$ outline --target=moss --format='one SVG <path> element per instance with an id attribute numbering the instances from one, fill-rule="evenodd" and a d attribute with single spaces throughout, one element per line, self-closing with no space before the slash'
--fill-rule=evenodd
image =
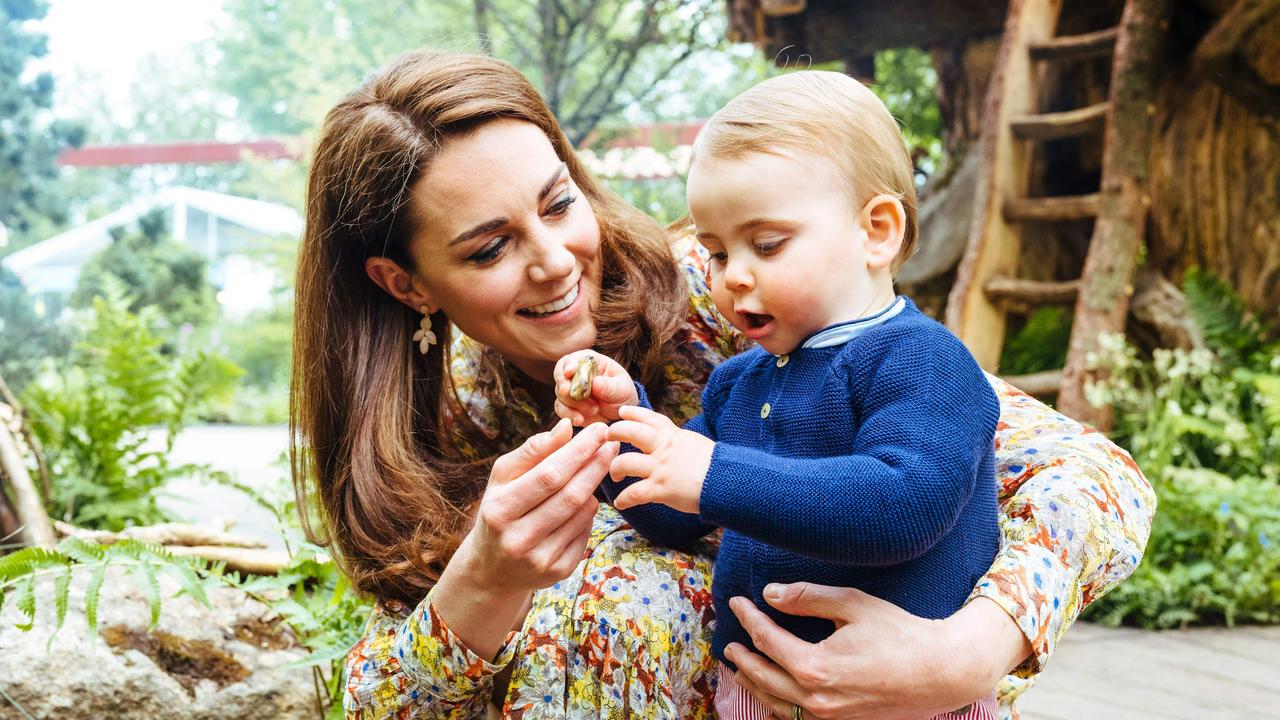
<path id="1" fill-rule="evenodd" d="M 118 625 L 104 628 L 102 633 L 105 643 L 119 653 L 129 649 L 138 650 L 150 658 L 194 697 L 194 690 L 199 681 L 206 679 L 214 681 L 220 688 L 247 678 L 251 673 L 231 655 L 207 641 L 184 638 L 159 630 L 142 632 Z"/>

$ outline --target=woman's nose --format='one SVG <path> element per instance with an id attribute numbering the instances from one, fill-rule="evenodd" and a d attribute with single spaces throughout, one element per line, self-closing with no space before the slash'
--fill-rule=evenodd
<path id="1" fill-rule="evenodd" d="M 529 278 L 534 282 L 540 283 L 560 279 L 572 273 L 576 263 L 575 256 L 558 236 L 544 230 L 530 238 L 533 254 L 528 270 Z"/>

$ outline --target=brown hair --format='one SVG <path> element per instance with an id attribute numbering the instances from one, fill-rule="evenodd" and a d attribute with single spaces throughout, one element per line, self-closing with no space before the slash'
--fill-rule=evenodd
<path id="1" fill-rule="evenodd" d="M 812 152 L 832 160 L 852 194 L 855 210 L 876 194 L 885 193 L 899 198 L 907 217 L 904 238 L 892 268 L 895 272 L 914 252 L 918 234 L 917 207 L 913 165 L 907 145 L 894 118 L 879 98 L 863 84 L 843 73 L 828 71 L 796 71 L 765 80 L 737 96 L 709 120 L 697 136 L 694 153 L 733 159 L 751 152 L 776 153 L 780 148 Z"/>
<path id="2" fill-rule="evenodd" d="M 494 455 L 511 448 L 482 447 L 485 458 L 460 457 L 452 442 L 457 422 L 470 422 L 448 408 L 458 404 L 448 374 L 449 322 L 441 312 L 431 317 L 441 341 L 422 356 L 410 339 L 421 317 L 372 283 L 363 268 L 369 256 L 386 256 L 411 269 L 409 246 L 416 229 L 405 204 L 424 169 L 451 139 L 498 118 L 522 119 L 541 128 L 593 209 L 601 231 L 602 295 L 594 314 L 598 349 L 618 359 L 653 391 L 662 392 L 662 362 L 688 305 L 665 229 L 609 192 L 583 167 L 543 99 L 515 67 L 488 57 L 417 50 L 395 58 L 327 113 L 308 178 L 306 224 L 298 258 L 290 421 L 291 462 L 299 509 L 309 540 L 331 548 L 355 587 L 378 597 L 416 603 L 434 583 L 469 528 Z"/>

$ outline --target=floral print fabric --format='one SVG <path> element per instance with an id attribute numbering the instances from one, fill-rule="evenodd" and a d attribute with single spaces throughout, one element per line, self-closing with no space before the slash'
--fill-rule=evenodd
<path id="1" fill-rule="evenodd" d="M 513 633 L 496 659 L 479 658 L 452 634 L 432 606 L 430 593 L 415 609 L 389 602 L 377 606 L 361 640 L 348 654 L 346 707 L 349 718 L 483 718 L 499 711 L 491 702 L 495 674 L 510 665 L 511 674 L 500 715 L 513 718 L 692 718 L 713 717 L 715 663 L 710 651 L 711 627 L 710 590 L 712 547 L 693 556 L 648 545 L 609 507 L 600 508 L 583 561 L 568 579 L 536 592 L 521 632 Z M 1151 488 L 1127 454 L 1110 441 L 993 377 L 1002 412 L 996 435 L 997 478 L 1000 486 L 1002 547 L 995 563 L 972 593 L 996 601 L 1016 621 L 1030 642 L 1034 653 L 999 688 L 1001 717 L 1017 717 L 1012 702 L 1049 658 L 1059 639 L 1085 606 L 1129 575 L 1140 560 L 1156 503 Z M 690 315 L 667 370 L 667 391 L 657 407 L 679 423 L 698 413 L 701 389 L 715 364 L 743 349 L 743 340 L 715 310 L 709 291 L 706 253 L 687 233 L 677 242 L 681 269 L 690 288 Z M 460 401 L 454 412 L 465 412 L 488 438 L 513 447 L 545 426 L 530 396 L 517 387 L 501 387 L 492 351 L 456 334 L 451 371 Z M 464 453 L 469 443 L 461 431 L 455 438 Z"/>

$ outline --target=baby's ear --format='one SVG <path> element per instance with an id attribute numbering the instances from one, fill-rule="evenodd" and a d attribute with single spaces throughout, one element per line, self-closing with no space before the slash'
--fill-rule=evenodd
<path id="1" fill-rule="evenodd" d="M 866 249 L 869 269 L 890 268 L 900 252 L 905 233 L 906 223 L 906 214 L 900 200 L 892 195 L 882 194 L 874 197 L 864 205 L 860 219 L 861 224 L 867 235 Z"/>

